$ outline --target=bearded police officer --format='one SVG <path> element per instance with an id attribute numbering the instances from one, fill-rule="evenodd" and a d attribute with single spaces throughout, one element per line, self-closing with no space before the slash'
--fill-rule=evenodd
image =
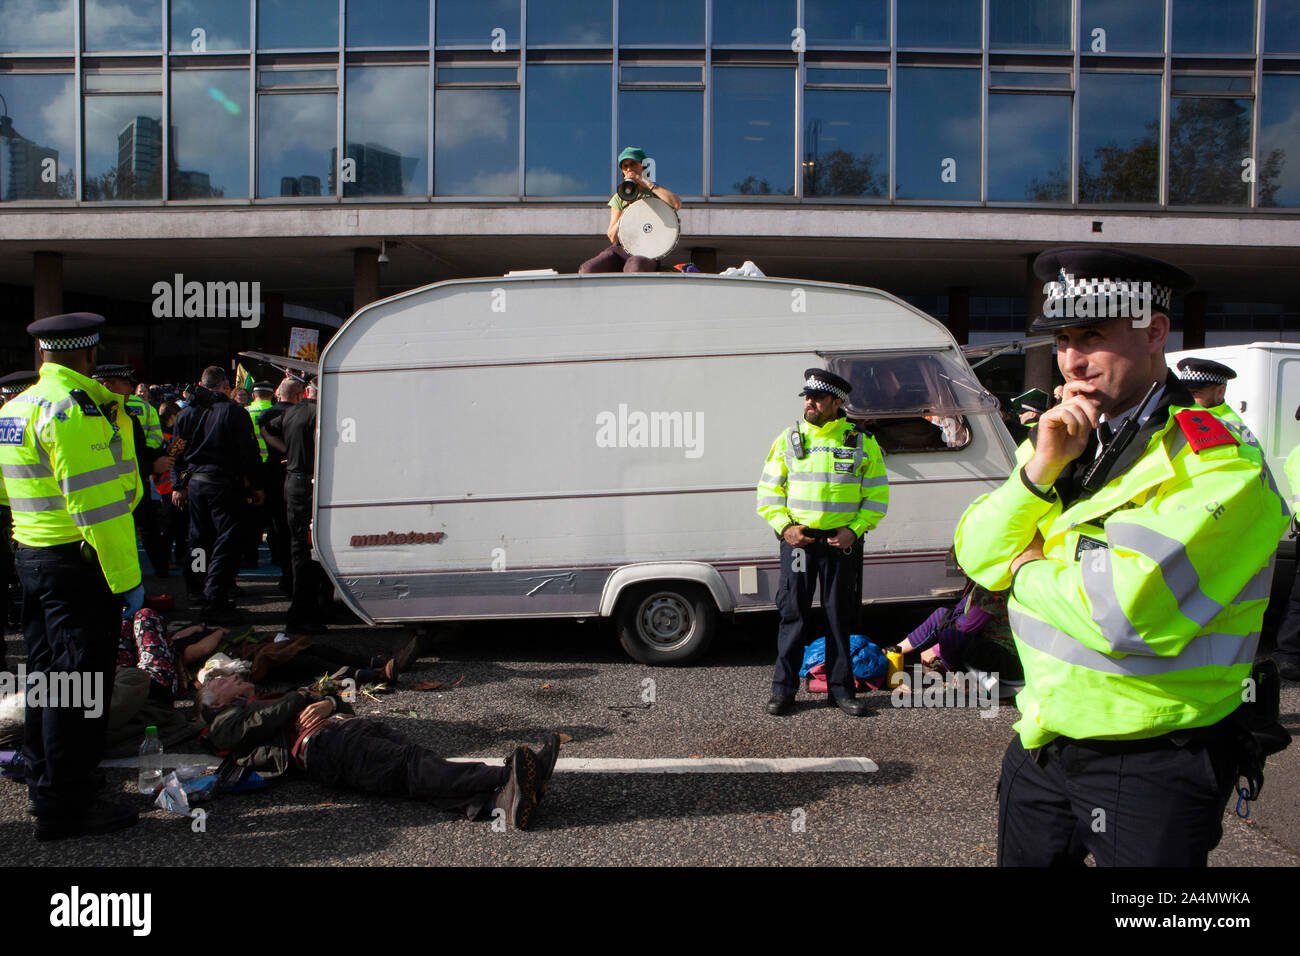
<path id="1" fill-rule="evenodd" d="M 44 360 L 38 383 L 0 409 L 0 463 L 13 514 L 17 569 L 24 593 L 23 627 L 27 642 L 29 684 L 23 746 L 38 841 L 107 832 L 132 825 L 138 817 L 133 809 L 98 801 L 95 771 L 103 752 L 123 603 L 132 615 L 144 600 L 128 488 L 137 485 L 136 460 L 125 452 L 124 419 L 114 395 L 91 377 L 103 317 L 79 313 L 41 319 L 27 327 L 36 338 Z M 47 688 L 75 684 L 83 691 L 81 700 L 33 699 L 29 689 L 43 679 Z"/>
<path id="2" fill-rule="evenodd" d="M 1232 715 L 1241 704 L 1267 600 L 1273 553 L 1288 518 L 1257 452 L 1195 403 L 1163 360 L 1171 296 L 1192 284 L 1186 273 L 1158 260 L 1110 249 L 1087 247 L 1047 251 L 1034 262 L 1038 277 L 1048 279 L 1046 307 L 1031 329 L 1055 333 L 1059 367 L 1066 381 L 1062 403 L 1046 412 L 1018 455 L 1016 471 L 1000 489 L 977 500 L 961 519 L 956 536 L 956 560 L 976 582 L 993 590 L 1012 589 L 1008 609 L 1027 684 L 1016 700 L 1022 715 L 1001 767 L 998 858 L 1001 865 L 1080 865 L 1090 851 L 1098 865 L 1205 865 L 1222 832 L 1222 814 L 1237 774 Z"/>
<path id="3" fill-rule="evenodd" d="M 820 580 L 822 601 L 828 623 L 826 658 L 830 702 L 855 717 L 865 713 L 866 702 L 856 699 L 849 638 L 861 611 L 862 537 L 886 515 L 889 494 L 883 455 L 874 437 L 847 419 L 842 407 L 851 390 L 850 382 L 825 370 L 813 368 L 804 372 L 804 416 L 774 440 L 757 489 L 758 513 L 781 539 L 780 580 L 776 601 L 780 615 L 778 653 L 767 712 L 777 716 L 787 713 L 794 703 L 805 645 L 813 638 L 810 622 L 813 594 Z"/>

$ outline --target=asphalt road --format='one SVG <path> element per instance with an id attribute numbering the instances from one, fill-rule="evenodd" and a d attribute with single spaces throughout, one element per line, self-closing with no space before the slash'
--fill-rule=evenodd
<path id="1" fill-rule="evenodd" d="M 568 735 L 564 758 L 867 757 L 880 768 L 872 773 L 681 774 L 558 772 L 530 831 L 496 832 L 488 822 L 470 822 L 408 800 L 326 790 L 301 779 L 278 780 L 268 791 L 218 798 L 206 804 L 206 830 L 193 833 L 190 821 L 150 806 L 133 790 L 134 771 L 109 769 L 109 790 L 142 808 L 140 824 L 122 833 L 74 842 L 36 844 L 22 787 L 0 781 L 0 837 L 14 861 L 40 866 L 181 864 L 286 865 L 867 865 L 992 866 L 996 856 L 996 776 L 1016 715 L 1008 705 L 989 719 L 970 709 L 905 709 L 892 706 L 890 693 L 871 694 L 872 714 L 855 720 L 802 693 L 796 712 L 780 720 L 764 714 L 776 630 L 772 616 L 757 614 L 724 631 L 702 664 L 684 668 L 649 668 L 627 660 L 610 631 L 593 623 L 475 623 L 441 634 L 395 692 L 357 705 L 358 713 L 382 718 L 418 742 L 445 756 L 504 757 L 516 743 L 539 744 L 551 729 Z M 1249 822 L 1227 813 L 1223 841 L 1210 859 L 1213 866 L 1294 865 L 1300 857 L 1300 747 L 1291 747 L 1270 762 L 1268 784 Z M 321 641 L 371 652 L 398 649 L 410 633 L 403 627 L 334 626 Z M 286 605 L 268 578 L 241 580 L 251 624 L 271 634 L 281 626 Z M 867 609 L 867 633 L 881 645 L 895 642 L 928 613 L 930 605 Z M 1300 686 L 1288 683 L 1283 690 L 1284 723 L 1300 730 Z M 174 619 L 186 620 L 183 587 L 175 576 L 169 582 L 146 581 L 150 593 L 181 593 Z M 440 681 L 437 691 L 414 691 L 415 681 Z M 10 636 L 10 657 L 21 654 L 20 642 Z"/>

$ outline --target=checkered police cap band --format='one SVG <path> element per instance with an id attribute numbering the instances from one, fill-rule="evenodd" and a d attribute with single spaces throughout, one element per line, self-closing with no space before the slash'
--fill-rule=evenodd
<path id="1" fill-rule="evenodd" d="M 843 400 L 847 399 L 848 393 L 845 391 L 823 380 L 810 376 L 805 380 L 804 387 L 804 391 L 820 391 L 829 393 Z"/>
<path id="2" fill-rule="evenodd" d="M 1181 383 L 1194 385 L 1207 384 L 1219 385 L 1227 383 L 1227 378 L 1222 375 L 1198 370 L 1182 370 L 1177 374 Z"/>
<path id="3" fill-rule="evenodd" d="M 88 334 L 58 338 L 37 338 L 38 348 L 44 351 L 72 351 L 99 345 L 100 337 L 98 332 Z"/>
<path id="4" fill-rule="evenodd" d="M 1152 306 L 1168 311 L 1172 303 L 1173 287 L 1137 280 L 1102 278 L 1076 278 L 1062 270 L 1056 280 L 1047 284 L 1046 295 L 1048 302 L 1087 297 L 1102 299 L 1107 297 L 1134 296 L 1139 295 L 1149 287 Z"/>

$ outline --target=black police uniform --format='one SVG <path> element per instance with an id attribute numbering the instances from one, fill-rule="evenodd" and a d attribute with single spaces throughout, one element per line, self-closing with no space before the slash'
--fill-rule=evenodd
<path id="1" fill-rule="evenodd" d="M 232 595 L 241 560 L 240 526 L 247 506 L 246 491 L 262 489 L 262 463 L 249 416 L 241 406 L 219 392 L 196 388 L 196 401 L 182 410 L 175 421 L 175 435 L 189 442 L 173 467 L 172 486 L 188 491 L 191 559 L 190 569 L 197 549 L 207 564 L 202 586 L 207 610 L 220 615 L 233 611 Z M 199 579 L 191 577 L 191 583 L 196 586 Z M 189 474 L 187 484 L 181 474 Z"/>
<path id="2" fill-rule="evenodd" d="M 284 437 L 287 461 L 284 495 L 290 537 L 293 568 L 293 596 L 288 613 L 288 628 L 313 631 L 322 624 L 322 616 L 331 605 L 333 589 L 319 565 L 312 560 L 309 535 L 311 518 L 317 408 L 315 401 L 305 399 L 283 415 L 280 424 Z"/>

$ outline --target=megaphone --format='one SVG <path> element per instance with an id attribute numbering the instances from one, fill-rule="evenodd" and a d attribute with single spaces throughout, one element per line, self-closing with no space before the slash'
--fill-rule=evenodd
<path id="1" fill-rule="evenodd" d="M 619 185 L 617 191 L 619 196 L 624 202 L 629 203 L 635 201 L 640 191 L 638 184 L 632 180 L 624 179 Z"/>

